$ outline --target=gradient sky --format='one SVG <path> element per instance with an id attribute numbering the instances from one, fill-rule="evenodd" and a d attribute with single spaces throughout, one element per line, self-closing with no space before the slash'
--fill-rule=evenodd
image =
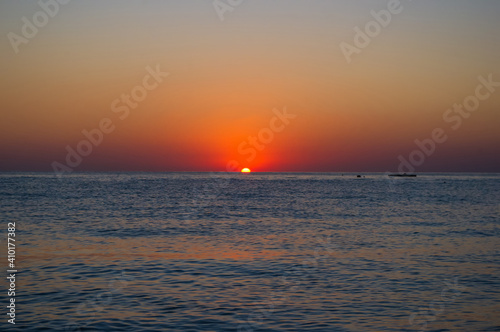
<path id="1" fill-rule="evenodd" d="M 224 171 L 230 159 L 258 171 L 393 171 L 398 168 L 400 155 L 406 158 L 417 148 L 414 141 L 429 138 L 434 128 L 442 128 L 448 137 L 415 171 L 459 171 L 500 172 L 500 87 L 456 130 L 442 118 L 445 111 L 476 91 L 479 75 L 500 81 L 500 0 L 479 0 L 401 1 L 403 10 L 348 64 L 339 46 L 343 42 L 353 44 L 355 26 L 363 28 L 372 18 L 370 11 L 386 9 L 388 1 L 369 0 L 247 0 L 224 15 L 224 21 L 220 20 L 211 0 L 173 1 L 148 0 L 136 1 L 112 0 L 73 1 L 60 6 L 58 13 L 15 53 L 7 35 L 11 32 L 22 36 L 23 16 L 31 21 L 34 14 L 41 9 L 37 1 L 0 1 L 1 71 L 0 171 L 51 171 L 53 161 L 65 163 L 67 145 L 74 148 L 84 137 L 81 130 L 98 128 L 102 118 L 110 118 L 115 128 L 74 170 L 81 171 Z M 170 73 L 123 121 L 110 107 L 113 101 L 142 83 L 147 66 Z M 238 151 L 238 146 L 268 126 L 275 109 L 285 109 L 297 117 L 250 161 Z"/>

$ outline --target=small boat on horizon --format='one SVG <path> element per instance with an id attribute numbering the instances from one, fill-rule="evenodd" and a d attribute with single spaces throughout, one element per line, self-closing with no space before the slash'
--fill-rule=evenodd
<path id="1" fill-rule="evenodd" d="M 399 173 L 395 173 L 397 174 L 389 174 L 389 176 L 394 177 L 417 177 L 417 175 L 415 174 L 409 174 L 405 173 L 401 174 Z"/>

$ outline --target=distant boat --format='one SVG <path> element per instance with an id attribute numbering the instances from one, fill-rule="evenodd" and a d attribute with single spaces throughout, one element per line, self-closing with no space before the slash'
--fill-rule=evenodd
<path id="1" fill-rule="evenodd" d="M 410 174 L 405 173 L 401 174 L 389 174 L 389 176 L 396 177 L 417 177 L 417 175 L 415 174 Z"/>

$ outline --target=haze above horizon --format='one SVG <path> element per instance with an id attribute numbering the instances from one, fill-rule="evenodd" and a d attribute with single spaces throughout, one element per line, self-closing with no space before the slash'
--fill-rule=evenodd
<path id="1" fill-rule="evenodd" d="M 254 172 L 398 172 L 500 172 L 500 68 L 497 63 L 500 58 L 500 2 L 491 0 L 477 1 L 324 1 L 243 1 L 238 5 L 215 5 L 213 1 L 70 1 L 43 0 L 0 3 L 0 30 L 4 36 L 0 53 L 2 57 L 0 144 L 0 171 L 222 171 L 249 168 Z"/>

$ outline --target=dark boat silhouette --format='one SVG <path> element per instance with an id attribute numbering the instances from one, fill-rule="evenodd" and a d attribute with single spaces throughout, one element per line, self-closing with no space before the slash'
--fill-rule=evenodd
<path id="1" fill-rule="evenodd" d="M 389 174 L 389 176 L 394 177 L 417 177 L 417 175 L 415 174 L 410 174 L 405 173 L 401 174 Z"/>

